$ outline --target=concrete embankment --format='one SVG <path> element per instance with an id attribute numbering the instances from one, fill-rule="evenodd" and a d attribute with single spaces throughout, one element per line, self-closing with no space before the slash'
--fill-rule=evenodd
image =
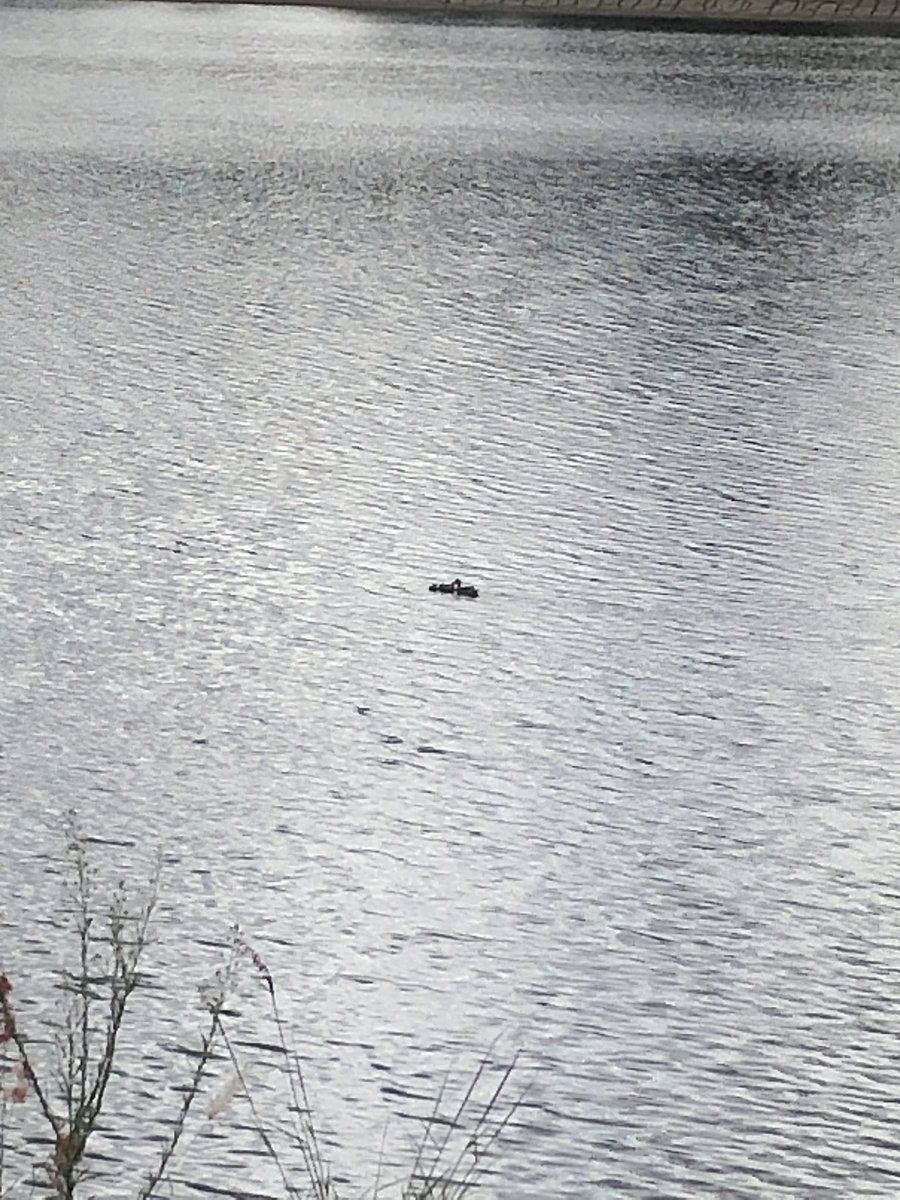
<path id="1" fill-rule="evenodd" d="M 543 19 L 640 26 L 771 30 L 775 31 L 848 33 L 860 35 L 900 35 L 900 0 L 242 0 L 253 3 L 295 3 L 346 8 L 361 11 L 407 13 L 440 13 L 511 19 Z"/>

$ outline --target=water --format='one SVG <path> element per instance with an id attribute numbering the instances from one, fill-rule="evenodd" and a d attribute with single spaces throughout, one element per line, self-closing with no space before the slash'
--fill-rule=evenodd
<path id="1" fill-rule="evenodd" d="M 485 1194 L 501 1197 L 894 1197 L 898 1186 L 898 843 L 900 388 L 900 51 L 892 41 L 721 37 L 385 19 L 337 12 L 147 4 L 0 8 L 1 444 L 2 957 L 24 1016 L 47 1004 L 62 920 L 64 811 L 77 807 L 102 873 L 143 879 L 158 845 L 166 856 L 157 934 L 100 1140 L 94 1195 L 122 1196 L 154 1157 L 149 1117 L 170 1112 L 201 1017 L 194 1002 L 237 921 L 272 969 L 346 1195 L 400 1163 L 448 1068 L 456 1082 L 495 1041 L 498 1060 L 522 1046 L 525 1098 Z M 238 1101 L 178 1162 L 175 1194 L 281 1194 Z M 262 993 L 244 980 L 239 1041 L 261 1110 L 279 1114 L 285 1102 Z M 475 603 L 428 594 L 427 583 L 459 574 L 482 590 Z"/>

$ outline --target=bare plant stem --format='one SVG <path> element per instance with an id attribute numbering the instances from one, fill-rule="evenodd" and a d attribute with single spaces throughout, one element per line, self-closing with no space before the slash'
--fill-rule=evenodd
<path id="1" fill-rule="evenodd" d="M 28 1040 L 20 1030 L 9 997 L 9 987 L 0 989 L 0 1009 L 5 1037 L 13 1042 L 21 1059 L 21 1069 L 53 1134 L 53 1155 L 49 1170 L 50 1187 L 59 1200 L 72 1200 L 82 1170 L 85 1151 L 101 1112 L 115 1061 L 117 1042 L 128 1004 L 139 981 L 138 964 L 147 943 L 148 928 L 156 900 L 158 872 L 153 876 L 145 899 L 135 915 L 129 910 L 124 883 L 117 886 L 107 913 L 106 932 L 101 939 L 95 932 L 91 879 L 85 844 L 74 817 L 70 817 L 69 850 L 74 862 L 74 923 L 78 944 L 78 960 L 74 976 L 65 977 L 64 987 L 72 994 L 59 1042 L 59 1088 L 64 1115 L 58 1113 L 29 1050 Z M 106 990 L 106 1014 L 95 1019 L 95 976 L 99 986 Z"/>
<path id="2" fill-rule="evenodd" d="M 248 956 L 265 983 L 278 1036 L 278 1044 L 284 1056 L 291 1102 L 289 1109 L 293 1138 L 302 1158 L 307 1182 L 312 1192 L 313 1200 L 339 1200 L 330 1171 L 322 1153 L 317 1130 L 311 1114 L 311 1107 L 299 1055 L 289 1047 L 285 1026 L 278 1005 L 274 980 L 271 973 L 259 955 L 242 937 L 238 929 L 234 929 L 234 942 L 238 952 Z M 267 1149 L 272 1144 L 266 1133 Z M 273 1145 L 271 1152 L 278 1161 Z"/>
<path id="3" fill-rule="evenodd" d="M 235 1071 L 239 1079 L 250 1108 L 257 1134 L 278 1170 L 289 1197 L 300 1196 L 299 1190 L 291 1184 L 286 1168 L 270 1136 L 253 1098 L 252 1092 L 249 1088 L 240 1063 L 231 1040 L 223 1026 L 222 1031 L 223 1040 Z"/>
<path id="4" fill-rule="evenodd" d="M 475 1094 L 489 1066 L 488 1057 L 483 1058 L 474 1073 L 455 1111 L 447 1117 L 442 1117 L 440 1111 L 446 1082 L 442 1087 L 431 1115 L 427 1120 L 410 1178 L 402 1193 L 403 1200 L 459 1200 L 475 1187 L 484 1168 L 484 1159 L 505 1130 L 521 1103 L 521 1098 L 513 1102 L 505 1112 L 500 1111 L 501 1099 L 517 1066 L 518 1054 L 505 1067 L 491 1095 L 483 1106 L 476 1101 Z M 453 1133 L 464 1128 L 473 1111 L 478 1113 L 467 1139 L 454 1156 L 450 1152 L 450 1143 Z M 437 1137 L 434 1132 L 439 1124 L 443 1132 Z"/>
<path id="5" fill-rule="evenodd" d="M 0 1053 L 15 1050 L 20 1085 L 9 1091 L 0 1077 L 0 1200 L 29 1177 L 6 1189 L 8 1098 L 30 1089 L 53 1138 L 53 1154 L 43 1190 L 59 1200 L 75 1200 L 88 1144 L 103 1109 L 118 1051 L 118 1040 L 130 1001 L 140 981 L 139 969 L 157 897 L 158 869 L 137 912 L 130 908 L 124 883 L 115 888 L 103 920 L 99 920 L 85 841 L 73 824 L 69 848 L 74 860 L 74 928 L 79 943 L 75 972 L 64 978 L 69 997 L 64 1023 L 57 1039 L 58 1073 L 51 1092 L 32 1055 L 31 1043 L 19 1027 L 10 996 L 12 984 L 0 973 Z M 204 999 L 210 1023 L 201 1037 L 200 1048 L 157 1162 L 140 1186 L 135 1200 L 151 1200 L 165 1182 L 218 1043 L 223 1044 L 250 1109 L 257 1134 L 278 1171 L 288 1199 L 338 1200 L 338 1192 L 322 1149 L 299 1053 L 290 1047 L 271 972 L 236 930 L 229 965 L 217 974 L 219 990 Z M 445 1110 L 449 1082 L 445 1078 L 424 1127 L 410 1173 L 399 1184 L 401 1200 L 461 1200 L 476 1186 L 485 1169 L 485 1159 L 508 1126 L 521 1100 L 508 1105 L 504 1099 L 518 1056 L 503 1068 L 485 1103 L 480 1100 L 493 1069 L 489 1056 L 483 1057 L 456 1106 Z M 265 983 L 287 1078 L 288 1121 L 271 1125 L 260 1114 L 223 1018 L 237 960 L 248 956 Z M 287 1138 L 303 1168 L 300 1179 L 286 1166 L 277 1144 Z M 383 1148 L 372 1200 L 382 1191 Z"/>
<path id="6" fill-rule="evenodd" d="M 461 1200 L 474 1188 L 485 1169 L 485 1159 L 511 1121 L 521 1100 L 506 1107 L 502 1100 L 518 1062 L 518 1054 L 504 1068 L 486 1103 L 476 1099 L 492 1063 L 487 1055 L 481 1059 L 454 1111 L 447 1115 L 443 1112 L 448 1080 L 443 1081 L 418 1146 L 411 1171 L 401 1189 L 401 1200 Z M 306 1186 L 314 1200 L 339 1200 L 331 1175 L 323 1156 L 299 1055 L 289 1047 L 285 1025 L 279 1009 L 273 977 L 258 953 L 235 931 L 235 947 L 249 958 L 266 985 L 279 1046 L 284 1055 L 289 1089 L 293 1140 L 302 1157 Z M 245 1083 L 232 1042 L 223 1030 L 228 1053 L 246 1091 L 259 1137 L 277 1166 L 289 1196 L 298 1195 L 297 1188 L 292 1186 L 272 1136 L 264 1125 Z M 451 1144 L 454 1135 L 468 1131 L 467 1139 L 453 1152 Z M 381 1162 L 373 1194 L 376 1199 L 380 1188 Z"/>
<path id="7" fill-rule="evenodd" d="M 137 1200 L 150 1200 L 158 1186 L 165 1177 L 172 1158 L 176 1151 L 181 1140 L 190 1111 L 200 1091 L 201 1084 L 212 1055 L 218 1037 L 224 1035 L 221 1020 L 222 1000 L 210 1005 L 210 1027 L 202 1037 L 200 1053 L 184 1093 L 180 1109 L 176 1117 L 170 1137 L 164 1148 L 157 1165 L 139 1191 Z"/>
<path id="8" fill-rule="evenodd" d="M 2 1064 L 0 1064 L 0 1197 L 3 1193 L 3 1187 L 5 1156 L 5 1140 L 6 1120 L 7 1100 L 6 1093 L 2 1081 Z"/>

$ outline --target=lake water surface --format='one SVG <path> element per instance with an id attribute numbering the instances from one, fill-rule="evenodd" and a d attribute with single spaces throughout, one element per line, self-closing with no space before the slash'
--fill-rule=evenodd
<path id="1" fill-rule="evenodd" d="M 77 808 L 103 874 L 145 878 L 157 846 L 165 859 L 156 935 L 87 1195 L 126 1196 L 155 1153 L 149 1116 L 172 1112 L 197 1027 L 196 988 L 217 965 L 235 920 L 272 970 L 346 1196 L 401 1164 L 449 1068 L 452 1089 L 488 1048 L 499 1061 L 521 1046 L 524 1098 L 485 1194 L 511 1198 L 896 1198 L 900 1173 L 900 44 L 884 41 L 668 34 L 392 19 L 313 9 L 129 4 L 0 7 L 0 595 L 0 951 L 24 1019 L 47 1005 L 60 934 L 66 809 Z M 284 1194 L 238 1100 L 230 1113 L 200 1132 L 177 1165 L 174 1196 Z M 280 1116 L 285 1097 L 262 992 L 246 980 L 235 1026 L 260 1109 Z M 476 602 L 428 594 L 428 582 L 460 576 L 481 588 Z"/>

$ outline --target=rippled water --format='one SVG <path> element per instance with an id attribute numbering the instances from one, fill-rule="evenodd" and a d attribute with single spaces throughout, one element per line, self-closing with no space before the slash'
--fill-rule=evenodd
<path id="1" fill-rule="evenodd" d="M 498 1058 L 521 1045 L 528 1092 L 487 1193 L 501 1197 L 896 1197 L 898 1147 L 900 525 L 900 48 L 890 41 L 721 37 L 382 19 L 331 11 L 142 5 L 0 7 L 1 462 L 1 950 L 23 1012 L 46 999 L 61 896 L 62 814 L 74 804 L 108 872 L 142 876 L 158 844 L 167 858 L 151 979 L 105 1128 L 97 1194 L 123 1196 L 153 1156 L 146 1116 L 169 1107 L 195 1027 L 194 988 L 216 965 L 235 919 L 269 964 L 302 1051 L 336 1171 L 355 1196 L 382 1154 L 390 1175 L 450 1065 L 463 1074 L 496 1038 Z M 239 1105 L 188 1149 L 175 1193 L 280 1194 Z M 246 1001 L 242 1040 L 262 1109 L 282 1103 L 271 1031 Z M 475 603 L 428 594 L 427 583 L 459 574 L 482 590 Z"/>

